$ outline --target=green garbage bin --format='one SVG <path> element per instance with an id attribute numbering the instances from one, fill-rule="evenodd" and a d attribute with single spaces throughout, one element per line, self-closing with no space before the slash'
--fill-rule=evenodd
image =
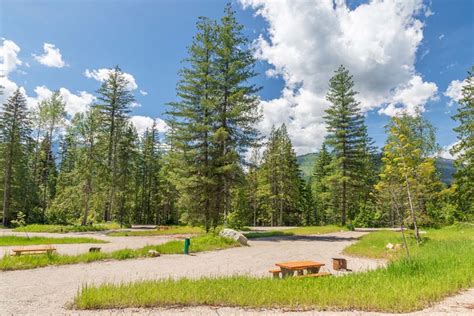
<path id="1" fill-rule="evenodd" d="M 190 242 L 190 238 L 186 238 L 184 244 L 184 254 L 189 254 Z"/>

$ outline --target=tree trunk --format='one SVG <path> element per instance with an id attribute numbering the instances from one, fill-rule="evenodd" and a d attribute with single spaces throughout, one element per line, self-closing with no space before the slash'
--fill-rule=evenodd
<path id="1" fill-rule="evenodd" d="M 410 254 L 409 252 L 408 245 L 404 231 L 403 219 L 403 215 L 402 214 L 399 210 L 398 204 L 392 191 L 390 191 L 392 198 L 393 203 L 396 210 L 396 212 L 400 220 L 400 227 L 403 240 L 406 251 L 406 254 L 408 258 L 410 258 Z"/>
<path id="2" fill-rule="evenodd" d="M 10 212 L 9 207 L 10 209 L 11 189 L 12 167 L 12 144 L 10 144 L 9 147 L 9 152 L 8 156 L 6 160 L 5 169 L 4 189 L 3 206 L 3 226 L 7 227 L 10 223 Z"/>
<path id="3" fill-rule="evenodd" d="M 415 212 L 412 200 L 411 192 L 409 182 L 408 176 L 406 172 L 405 170 L 405 173 L 406 187 L 407 191 L 410 208 L 411 213 L 413 221 L 416 239 L 418 246 L 420 241 L 419 231 L 417 225 L 417 221 Z"/>

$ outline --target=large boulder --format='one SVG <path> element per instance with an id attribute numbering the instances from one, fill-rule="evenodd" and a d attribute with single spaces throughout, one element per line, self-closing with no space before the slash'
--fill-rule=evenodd
<path id="1" fill-rule="evenodd" d="M 225 228 L 227 229 L 224 229 L 218 234 L 223 237 L 232 239 L 239 242 L 240 244 L 244 245 L 248 245 L 248 240 L 244 235 L 239 232 L 232 229 L 231 229 Z"/>

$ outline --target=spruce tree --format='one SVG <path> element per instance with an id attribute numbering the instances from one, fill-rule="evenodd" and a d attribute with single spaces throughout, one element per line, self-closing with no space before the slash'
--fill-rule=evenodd
<path id="1" fill-rule="evenodd" d="M 456 190 L 455 196 L 459 210 L 457 215 L 459 220 L 465 220 L 472 219 L 474 212 L 474 122 L 474 66 L 471 67 L 462 90 L 462 97 L 458 102 L 459 104 L 457 112 L 453 117 L 459 124 L 454 130 L 457 134 L 458 141 L 452 150 L 453 154 L 457 155 L 456 162 L 456 171 L 454 175 Z"/>
<path id="2" fill-rule="evenodd" d="M 109 71 L 108 77 L 102 84 L 98 91 L 99 96 L 97 98 L 100 102 L 94 106 L 100 111 L 103 131 L 103 137 L 106 154 L 104 175 L 107 182 L 107 195 L 103 217 L 104 221 L 110 221 L 112 218 L 112 214 L 115 209 L 115 199 L 117 175 L 117 147 L 125 128 L 129 111 L 134 98 L 128 88 L 129 83 L 120 68 L 117 66 Z"/>
<path id="3" fill-rule="evenodd" d="M 328 151 L 325 143 L 324 142 L 316 158 L 311 179 L 311 187 L 314 198 L 315 204 L 315 209 L 318 215 L 316 218 L 319 220 L 319 223 L 327 223 L 328 216 L 331 212 L 331 207 L 330 190 L 328 181 L 327 177 L 331 174 L 331 165 L 332 157 Z"/>
<path id="4" fill-rule="evenodd" d="M 229 211 L 229 202 L 230 191 L 240 170 L 240 166 L 243 161 L 243 155 L 247 149 L 255 144 L 258 138 L 258 131 L 255 126 L 260 119 L 258 111 L 258 99 L 256 94 L 260 88 L 248 82 L 256 75 L 254 68 L 256 62 L 253 56 L 253 52 L 249 49 L 250 42 L 243 34 L 243 25 L 237 21 L 230 3 L 224 8 L 224 14 L 218 26 L 215 64 L 217 89 L 216 99 L 217 103 L 217 120 L 215 124 L 215 137 L 217 148 L 217 158 L 215 162 L 218 174 L 218 199 L 217 203 L 218 213 L 225 218 Z"/>
<path id="5" fill-rule="evenodd" d="M 26 147 L 31 132 L 30 127 L 31 122 L 28 117 L 27 104 L 26 98 L 18 88 L 3 106 L 0 116 L 0 140 L 3 155 L 2 159 L 4 172 L 3 173 L 3 225 L 8 226 L 13 216 L 13 211 L 23 211 L 18 208 L 24 198 L 21 193 L 23 187 L 22 180 L 18 177 L 19 171 L 26 168 L 26 159 L 25 155 Z"/>
<path id="6" fill-rule="evenodd" d="M 213 125 L 216 120 L 216 83 L 215 64 L 216 26 L 214 22 L 206 18 L 200 18 L 197 24 L 197 34 L 188 50 L 189 56 L 186 60 L 189 65 L 180 72 L 181 79 L 177 86 L 177 94 L 181 101 L 171 103 L 168 124 L 171 128 L 168 138 L 171 148 L 168 156 L 171 160 L 172 165 L 178 176 L 176 185 L 181 193 L 180 202 L 188 216 L 198 223 L 203 223 L 207 231 L 212 227 L 218 226 L 219 220 L 219 214 L 216 209 L 217 191 L 215 184 L 215 150 L 213 144 L 215 130 Z"/>
<path id="7" fill-rule="evenodd" d="M 341 212 L 341 224 L 345 226 L 348 212 L 354 213 L 356 205 L 354 197 L 360 187 L 360 169 L 363 164 L 363 159 L 366 155 L 364 146 L 365 138 L 365 127 L 364 118 L 361 113 L 359 107 L 359 103 L 355 97 L 357 93 L 354 89 L 354 83 L 352 77 L 344 66 L 340 66 L 336 71 L 334 76 L 330 79 L 329 88 L 326 98 L 331 103 L 331 107 L 326 110 L 325 121 L 327 125 L 328 134 L 325 142 L 332 148 L 334 156 L 333 163 L 333 173 L 331 177 L 333 184 L 334 199 L 336 206 Z"/>

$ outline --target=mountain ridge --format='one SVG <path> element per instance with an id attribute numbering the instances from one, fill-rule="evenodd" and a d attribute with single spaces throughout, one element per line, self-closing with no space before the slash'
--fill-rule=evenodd
<path id="1" fill-rule="evenodd" d="M 453 177 L 455 170 L 454 164 L 454 160 L 440 157 L 436 157 L 436 166 L 439 173 L 441 181 L 449 185 L 452 183 Z M 309 179 L 318 153 L 308 153 L 303 155 L 297 156 L 297 160 L 305 180 Z"/>

